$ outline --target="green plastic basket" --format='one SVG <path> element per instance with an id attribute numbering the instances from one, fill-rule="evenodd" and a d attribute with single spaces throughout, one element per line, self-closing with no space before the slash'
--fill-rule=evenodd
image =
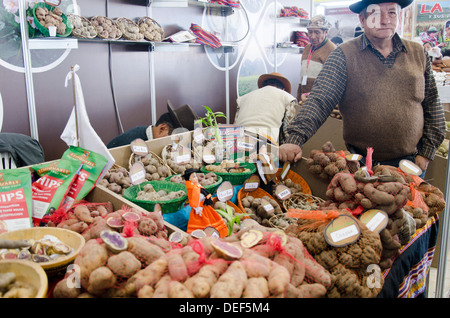
<path id="1" fill-rule="evenodd" d="M 207 191 L 213 195 L 214 195 L 217 189 L 220 185 L 222 183 L 223 179 L 221 176 L 214 172 L 212 173 L 215 173 L 217 177 L 217 181 L 214 183 L 208 186 L 203 187 L 207 190 Z M 166 178 L 165 179 L 166 181 L 170 181 L 171 178 L 175 176 L 176 175 L 173 175 Z M 181 174 L 176 174 L 179 175 Z"/>
<path id="2" fill-rule="evenodd" d="M 48 9 L 49 11 L 53 11 L 54 7 L 47 4 L 43 2 L 40 2 L 35 4 L 32 11 L 34 20 L 36 27 L 44 36 L 48 37 L 50 36 L 49 31 L 48 29 L 41 24 L 37 18 L 35 13 L 36 9 L 40 7 L 44 7 Z M 67 16 L 63 13 L 61 17 L 64 24 L 65 22 L 66 26 L 66 30 L 64 34 L 63 35 L 57 34 L 56 33 L 56 37 L 65 37 L 69 36 L 72 32 L 72 27 L 70 21 Z"/>
<path id="3" fill-rule="evenodd" d="M 184 206 L 184 202 L 187 200 L 186 186 L 178 183 L 162 180 L 158 181 L 150 181 L 144 182 L 139 185 L 135 185 L 128 188 L 123 192 L 123 197 L 128 200 L 132 202 L 149 211 L 153 211 L 156 204 L 160 204 L 163 213 L 166 214 L 176 212 Z M 186 193 L 186 195 L 180 198 L 164 201 L 154 201 L 140 200 L 136 199 L 138 192 L 142 190 L 146 184 L 151 184 L 156 191 L 164 190 L 167 192 L 174 192 L 182 190 Z"/>
<path id="4" fill-rule="evenodd" d="M 242 185 L 248 177 L 249 177 L 256 172 L 256 167 L 253 163 L 243 162 L 245 163 L 240 163 L 240 166 L 244 167 L 250 170 L 249 172 L 235 173 L 231 173 L 213 172 L 218 176 L 222 177 L 222 181 L 228 181 L 233 185 Z M 201 171 L 204 173 L 212 172 L 205 169 L 207 168 L 203 167 L 202 166 Z M 217 163 L 213 165 L 220 165 Z"/>

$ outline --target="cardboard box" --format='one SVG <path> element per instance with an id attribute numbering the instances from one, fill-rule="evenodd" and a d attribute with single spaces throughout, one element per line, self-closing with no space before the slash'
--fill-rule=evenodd
<path id="1" fill-rule="evenodd" d="M 172 143 L 179 138 L 179 143 L 182 145 L 190 148 L 190 144 L 192 139 L 192 132 L 187 132 L 178 134 L 146 141 L 147 146 L 150 151 L 161 157 L 161 153 L 164 147 Z M 109 149 L 110 152 L 114 159 L 116 164 L 129 170 L 129 164 L 132 153 L 131 150 L 130 145 L 123 146 Z"/>

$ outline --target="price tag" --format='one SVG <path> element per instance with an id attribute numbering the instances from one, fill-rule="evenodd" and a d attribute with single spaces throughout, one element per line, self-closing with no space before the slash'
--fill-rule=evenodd
<path id="1" fill-rule="evenodd" d="M 194 132 L 194 142 L 200 144 L 205 140 L 205 137 L 203 133 L 202 134 L 202 130 L 201 128 L 199 129 L 195 129 Z"/>
<path id="2" fill-rule="evenodd" d="M 219 201 L 224 202 L 228 201 L 233 197 L 234 193 L 234 188 L 230 181 L 224 181 L 218 188 L 216 191 Z"/>
<path id="3" fill-rule="evenodd" d="M 45 3 L 52 6 L 59 6 L 61 4 L 61 0 L 44 0 Z"/>
<path id="4" fill-rule="evenodd" d="M 240 149 L 250 151 L 254 149 L 254 144 L 249 143 L 241 141 L 238 141 L 237 144 L 238 149 Z"/>
<path id="5" fill-rule="evenodd" d="M 291 165 L 289 161 L 285 163 L 282 168 L 280 176 L 281 180 L 284 180 L 286 177 L 290 169 Z"/>
<path id="6" fill-rule="evenodd" d="M 275 189 L 275 193 L 278 198 L 283 201 L 289 198 L 291 195 L 292 194 L 290 189 L 286 186 L 282 184 L 279 184 Z"/>
<path id="7" fill-rule="evenodd" d="M 263 199 L 261 200 L 261 204 L 266 211 L 269 212 L 269 213 L 274 211 L 274 208 L 267 200 Z"/>
<path id="8" fill-rule="evenodd" d="M 179 155 L 175 157 L 175 161 L 176 163 L 181 165 L 186 164 L 190 162 L 191 156 L 190 154 L 185 154 L 183 155 Z"/>
<path id="9" fill-rule="evenodd" d="M 362 159 L 362 155 L 356 154 L 348 154 L 347 156 L 346 154 L 346 159 L 349 161 L 360 161 L 358 160 Z"/>
<path id="10" fill-rule="evenodd" d="M 210 164 L 215 163 L 216 159 L 215 155 L 203 155 L 203 161 L 206 163 Z"/>
<path id="11" fill-rule="evenodd" d="M 421 174 L 422 172 L 421 168 L 419 167 L 414 163 L 408 160 L 404 160 L 406 159 L 400 161 L 399 166 L 402 171 L 408 174 L 414 175 L 417 176 Z"/>
<path id="12" fill-rule="evenodd" d="M 388 222 L 388 216 L 385 211 L 375 209 L 371 209 L 363 213 L 359 218 L 361 222 L 367 226 L 370 230 L 374 232 L 379 233 L 387 226 Z"/>
<path id="13" fill-rule="evenodd" d="M 326 227 L 324 231 L 324 236 L 327 243 L 332 246 L 336 247 L 340 247 L 345 246 L 351 244 L 355 242 L 359 239 L 361 231 L 356 219 L 350 216 L 345 215 L 341 215 L 335 219 L 330 222 Z"/>
<path id="14" fill-rule="evenodd" d="M 253 175 L 251 176 L 245 180 L 243 187 L 243 191 L 250 192 L 251 192 L 257 189 L 260 185 L 260 179 L 258 175 Z"/>
<path id="15" fill-rule="evenodd" d="M 244 186 L 245 190 L 254 190 L 258 188 L 259 187 L 259 183 L 255 182 L 248 182 L 250 183 L 246 183 Z"/>
<path id="16" fill-rule="evenodd" d="M 202 230 L 206 233 L 206 237 L 207 236 L 215 238 L 220 238 L 220 236 L 219 232 L 215 228 L 211 226 L 208 226 Z"/>
<path id="17" fill-rule="evenodd" d="M 133 185 L 136 185 L 141 183 L 145 181 L 146 172 L 144 166 L 141 162 L 137 162 L 133 164 L 129 172 L 130 180 Z"/>
<path id="18" fill-rule="evenodd" d="M 133 140 L 130 145 L 131 151 L 136 155 L 141 156 L 145 156 L 149 153 L 147 145 L 144 140 L 143 140 L 139 138 L 134 140 Z"/>

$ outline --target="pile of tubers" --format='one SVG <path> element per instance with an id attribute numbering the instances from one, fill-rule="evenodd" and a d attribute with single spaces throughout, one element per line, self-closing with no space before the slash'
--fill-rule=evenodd
<path id="1" fill-rule="evenodd" d="M 319 175 L 320 178 L 325 179 L 332 179 L 337 173 L 342 172 L 351 172 L 356 171 L 359 167 L 359 161 L 349 161 L 344 157 L 349 152 L 341 151 L 336 151 L 332 143 L 328 141 L 322 146 L 321 150 L 312 150 L 309 156 L 306 161 L 310 172 Z"/>
<path id="2" fill-rule="evenodd" d="M 115 22 L 108 18 L 103 16 L 97 16 L 90 19 L 91 23 L 94 27 L 99 37 L 103 38 L 104 39 L 119 39 L 122 35 L 122 33 L 118 27 Z"/>
<path id="3" fill-rule="evenodd" d="M 99 184 L 103 186 L 116 193 L 121 194 L 128 188 L 132 185 L 128 170 L 122 167 L 118 166 L 113 166 L 105 175 L 103 179 L 99 181 Z"/>
<path id="4" fill-rule="evenodd" d="M 138 192 L 136 198 L 137 200 L 150 201 L 155 201 L 159 202 L 162 201 L 166 201 L 175 199 L 182 198 L 187 196 L 186 192 L 182 190 L 176 191 L 171 191 L 160 189 L 162 190 L 156 191 L 153 186 L 151 183 L 144 185 L 144 186 L 141 191 Z"/>
<path id="5" fill-rule="evenodd" d="M 36 290 L 34 286 L 27 282 L 22 280 L 19 280 L 17 276 L 14 272 L 7 272 L 3 273 L 0 273 L 0 298 L 34 298 L 36 295 Z"/>
<path id="6" fill-rule="evenodd" d="M 271 226 L 269 220 L 274 216 L 283 213 L 282 209 L 276 200 L 269 196 L 265 195 L 261 197 L 255 197 L 251 195 L 247 195 L 241 199 L 241 203 L 244 209 L 244 213 L 250 214 L 250 218 L 262 225 L 267 227 Z"/>
<path id="7" fill-rule="evenodd" d="M 196 238 L 191 235 L 186 239 L 184 244 L 175 245 L 158 243 L 138 236 L 122 237 L 127 247 L 120 251 L 112 250 L 106 242 L 101 240 L 88 240 L 74 262 L 80 269 L 80 288 L 68 288 L 67 277 L 57 283 L 52 294 L 56 298 L 131 297 L 136 298 L 266 298 L 270 297 L 297 298 L 315 298 L 324 297 L 331 282 L 331 275 L 311 257 L 298 239 L 266 230 L 255 222 L 252 226 L 238 232 L 225 240 L 208 236 Z"/>
<path id="8" fill-rule="evenodd" d="M 389 216 L 403 207 L 407 202 L 410 191 L 409 187 L 397 181 L 385 181 L 381 178 L 373 177 L 365 179 L 364 177 L 359 178 L 357 174 L 353 175 L 349 173 L 342 172 L 335 175 L 328 186 L 326 193 L 327 198 L 331 200 L 331 204 L 339 209 L 343 209 L 347 208 L 353 210 L 360 205 L 365 209 L 379 209 L 385 211 Z"/>
<path id="9" fill-rule="evenodd" d="M 124 207 L 115 211 L 110 203 L 86 203 L 77 204 L 67 211 L 64 220 L 58 223 L 54 221 L 47 223 L 50 227 L 54 226 L 67 229 L 79 233 L 84 237 L 86 241 L 92 239 L 98 239 L 102 230 L 112 230 L 121 233 L 126 231 L 146 237 L 164 238 L 168 238 L 168 232 L 165 226 L 163 218 L 160 213 L 146 211 L 142 209 L 128 208 Z"/>
<path id="10" fill-rule="evenodd" d="M 37 263 L 43 263 L 55 260 L 60 257 L 68 255 L 73 252 L 73 248 L 51 235 L 45 235 L 42 239 L 36 240 L 32 239 L 26 240 L 0 240 L 0 259 L 15 259 L 31 261 Z"/>
<path id="11" fill-rule="evenodd" d="M 250 172 L 250 169 L 243 167 L 239 166 L 239 163 L 237 163 L 232 160 L 224 160 L 219 164 L 218 165 L 212 164 L 206 165 L 205 168 L 207 171 L 211 171 L 217 173 L 243 173 Z"/>
<path id="12" fill-rule="evenodd" d="M 121 32 L 124 39 L 130 40 L 139 41 L 144 39 L 144 35 L 140 33 L 140 29 L 138 25 L 132 21 L 128 19 L 124 18 L 118 18 L 114 21 Z"/>
<path id="13" fill-rule="evenodd" d="M 141 19 L 139 25 L 139 30 L 140 32 L 146 40 L 151 41 L 159 42 L 163 40 L 164 35 L 164 31 L 162 27 L 158 26 L 152 19 L 148 18 L 144 19 Z"/>
<path id="14" fill-rule="evenodd" d="M 196 173 L 198 178 L 199 183 L 204 187 L 206 187 L 216 183 L 218 179 L 216 174 L 212 172 L 206 174 L 204 173 Z M 185 180 L 184 179 L 181 175 L 178 174 L 173 176 L 169 179 L 172 182 L 180 183 L 181 184 L 185 184 Z"/>
<path id="15" fill-rule="evenodd" d="M 287 178 L 282 181 L 281 180 L 278 184 L 274 184 L 273 189 L 273 193 L 275 190 L 276 186 L 280 184 L 284 185 L 290 189 L 291 194 L 302 193 L 303 191 L 302 185 L 298 183 L 295 182 L 289 178 Z"/>
<path id="16" fill-rule="evenodd" d="M 201 161 L 199 161 L 192 157 L 192 154 L 188 163 L 181 164 L 177 163 L 177 156 L 180 155 L 177 151 L 173 151 L 172 145 L 169 145 L 165 146 L 162 152 L 162 159 L 172 171 L 176 174 L 184 174 L 185 170 L 190 169 L 194 169 L 198 170 L 203 166 Z"/>
<path id="17" fill-rule="evenodd" d="M 60 35 L 64 35 L 67 27 L 62 18 L 63 12 L 59 7 L 55 7 L 52 11 L 44 7 L 38 7 L 35 11 L 36 17 L 41 25 L 48 29 L 51 25 L 56 27 L 56 33 Z"/>
<path id="18" fill-rule="evenodd" d="M 367 281 L 370 274 L 367 270 L 368 266 L 380 263 L 382 247 L 378 233 L 375 233 L 368 229 L 365 225 L 358 221 L 361 229 L 361 235 L 357 241 L 342 247 L 335 247 L 328 244 L 325 239 L 323 231 L 325 225 L 321 224 L 317 226 L 309 227 L 320 221 L 316 220 L 298 218 L 296 223 L 291 225 L 285 229 L 285 233 L 289 236 L 293 236 L 299 239 L 313 258 L 331 274 L 331 285 L 328 290 L 326 297 L 331 298 L 375 298 L 380 291 L 383 284 L 382 275 L 380 275 L 380 288 L 369 288 Z M 341 211 L 340 214 L 345 215 L 352 215 L 345 211 Z M 314 230 L 305 230 L 305 228 L 314 228 Z"/>
<path id="19" fill-rule="evenodd" d="M 89 20 L 83 17 L 76 15 L 71 14 L 67 16 L 70 21 L 72 26 L 72 35 L 76 37 L 83 38 L 93 38 L 97 36 L 97 32 L 94 27 L 90 22 Z"/>

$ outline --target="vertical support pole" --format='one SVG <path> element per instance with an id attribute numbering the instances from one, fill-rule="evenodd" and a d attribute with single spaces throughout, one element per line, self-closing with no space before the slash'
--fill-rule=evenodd
<path id="1" fill-rule="evenodd" d="M 445 279 L 447 260 L 448 251 L 449 235 L 448 231 L 450 226 L 450 216 L 447 214 L 450 213 L 450 208 L 448 202 L 450 195 L 450 176 L 449 172 L 450 164 L 450 160 L 447 160 L 446 183 L 444 197 L 447 203 L 444 210 L 442 214 L 442 218 L 440 226 L 441 234 L 440 249 L 438 261 L 436 283 L 436 289 L 435 298 L 444 298 Z"/>
<path id="2" fill-rule="evenodd" d="M 31 55 L 28 43 L 29 38 L 28 27 L 28 23 L 26 17 L 26 11 L 27 5 L 26 0 L 19 0 L 19 10 L 20 26 L 22 46 L 23 57 L 25 76 L 26 87 L 29 118 L 30 130 L 30 136 L 35 139 L 39 141 L 38 130 L 35 100 L 34 87 L 32 71 Z"/>
<path id="3" fill-rule="evenodd" d="M 155 125 L 157 121 L 156 108 L 156 91 L 155 68 L 154 70 L 155 64 L 155 60 L 154 56 L 155 52 L 155 45 L 156 44 L 152 43 L 148 46 L 149 54 L 149 70 L 150 90 L 150 94 L 151 118 L 152 125 Z M 152 3 L 151 1 L 147 7 L 147 15 L 148 17 L 152 17 Z"/>
<path id="4" fill-rule="evenodd" d="M 155 76 L 155 72 L 154 68 L 155 64 L 154 56 L 155 52 L 155 46 L 153 42 L 149 47 L 149 73 L 150 79 L 151 109 L 152 125 L 155 125 L 157 121 L 156 114 L 156 91 L 155 87 L 156 83 Z"/>
<path id="5" fill-rule="evenodd" d="M 230 74 L 229 52 L 228 48 L 224 47 L 225 61 L 225 80 L 226 108 L 226 123 L 230 125 L 230 79 L 229 72 Z M 228 40 L 228 16 L 225 16 L 225 39 Z"/>
<path id="6" fill-rule="evenodd" d="M 274 44 L 273 48 L 274 52 L 274 72 L 277 72 L 277 33 L 277 0 L 274 0 Z"/>

